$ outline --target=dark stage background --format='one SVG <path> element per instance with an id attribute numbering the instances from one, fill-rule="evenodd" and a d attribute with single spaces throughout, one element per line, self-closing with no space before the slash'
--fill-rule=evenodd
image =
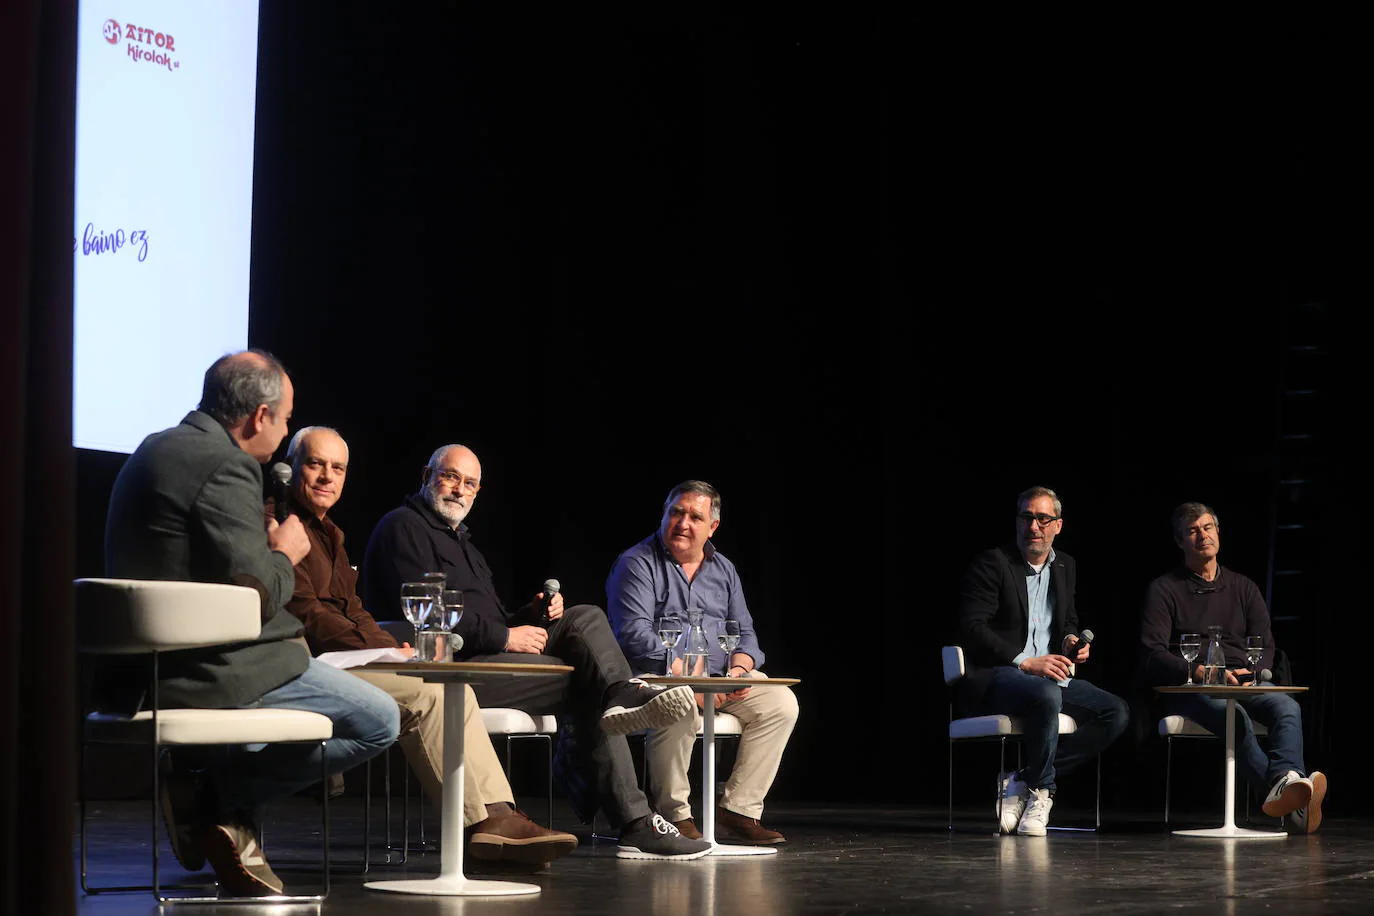
<path id="1" fill-rule="evenodd" d="M 511 603 L 556 575 L 571 600 L 599 603 L 615 555 L 654 530 L 667 488 L 688 476 L 715 482 L 726 498 L 716 545 L 738 564 L 773 673 L 801 677 L 802 717 L 774 797 L 935 805 L 943 802 L 945 700 L 938 649 L 950 634 L 959 574 L 972 553 L 1010 538 L 1015 494 L 1034 483 L 1056 488 L 1066 504 L 1059 546 L 1081 562 L 1080 606 L 1100 645 L 1085 676 L 1128 692 L 1138 603 L 1146 583 L 1176 560 L 1167 513 L 1186 498 L 1213 503 L 1223 519 L 1223 562 L 1264 584 L 1272 564 L 1299 562 L 1306 585 L 1275 629 L 1308 685 L 1309 764 L 1335 772 L 1334 812 L 1359 810 L 1354 740 L 1333 727 L 1364 663 L 1358 653 L 1361 483 L 1355 476 L 1365 393 L 1356 251 L 1367 251 L 1368 146 L 1353 99 L 1355 66 L 1338 29 L 1291 23 L 1076 23 L 1073 32 L 846 12 L 618 14 L 581 8 L 492 9 L 267 3 L 263 4 L 250 340 L 283 358 L 297 382 L 295 424 L 333 424 L 352 444 L 350 479 L 336 514 L 358 562 L 373 523 L 412 489 L 432 448 L 457 440 L 482 457 L 485 489 L 469 522 Z M 1147 720 L 1104 763 L 1108 804 L 1148 807 L 1162 799 L 1161 751 Z M 80 453 L 78 574 L 98 574 L 105 497 L 123 456 Z M 1279 507 L 1310 522 L 1309 550 L 1271 560 L 1269 527 Z M 1315 431 L 1303 487 L 1281 486 L 1280 432 Z"/>

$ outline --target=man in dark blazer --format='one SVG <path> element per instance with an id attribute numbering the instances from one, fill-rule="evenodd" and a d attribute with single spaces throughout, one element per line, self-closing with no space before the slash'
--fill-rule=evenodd
<path id="1" fill-rule="evenodd" d="M 286 434 L 293 403 L 293 384 L 278 361 L 263 351 L 248 351 L 222 357 L 206 371 L 200 407 L 175 427 L 148 436 L 124 464 L 114 484 L 107 516 L 105 543 L 106 573 L 112 577 L 226 583 L 253 587 L 260 595 L 262 628 L 257 639 L 237 644 L 163 654 L 158 668 L 160 706 L 219 708 L 263 706 L 300 709 L 324 714 L 334 721 L 333 738 L 323 746 L 282 744 L 237 749 L 196 777 L 187 757 L 168 758 L 163 809 L 176 857 L 189 870 L 199 870 L 208 858 L 223 891 L 240 897 L 282 893 L 282 885 L 261 850 L 255 809 L 272 799 L 286 796 L 319 780 L 321 753 L 330 773 L 339 773 L 386 749 L 397 737 L 400 716 L 395 702 L 378 688 L 312 659 L 301 636 L 301 622 L 284 609 L 296 583 L 293 566 L 307 555 L 311 544 L 298 518 L 264 521 L 262 464 L 270 459 Z"/>
<path id="2" fill-rule="evenodd" d="M 1002 714 L 1019 718 L 1024 726 L 1022 771 L 1001 774 L 1002 796 L 999 800 L 1000 831 L 1035 836 L 1045 835 L 1058 777 L 1092 758 L 1123 733 L 1128 721 L 1127 705 L 1119 698 L 1074 676 L 1076 663 L 1088 661 L 1091 645 L 1081 640 L 1075 597 L 1076 569 L 1074 559 L 1052 547 L 1063 527 L 1062 504 L 1053 490 L 1035 486 L 1019 495 L 1014 544 L 985 551 L 973 558 L 960 584 L 959 637 L 965 652 L 967 675 L 960 683 L 960 701 L 974 715 Z M 1076 730 L 1060 739 L 1058 718 L 1061 711 L 1075 719 Z"/>

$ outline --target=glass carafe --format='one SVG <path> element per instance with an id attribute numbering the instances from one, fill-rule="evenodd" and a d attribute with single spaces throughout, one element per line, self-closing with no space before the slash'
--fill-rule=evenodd
<path id="1" fill-rule="evenodd" d="M 703 613 L 701 609 L 688 609 L 688 625 L 683 652 L 684 666 L 682 674 L 692 676 L 705 676 L 709 674 L 710 646 L 703 629 Z"/>
<path id="2" fill-rule="evenodd" d="M 1204 660 L 1204 685 L 1226 685 L 1226 662 L 1224 652 L 1221 645 L 1221 638 L 1222 628 L 1218 626 L 1208 626 L 1209 639 Z"/>

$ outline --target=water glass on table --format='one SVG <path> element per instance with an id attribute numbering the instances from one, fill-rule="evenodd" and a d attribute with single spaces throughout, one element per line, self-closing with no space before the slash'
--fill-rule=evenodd
<path id="1" fill-rule="evenodd" d="M 1245 650 L 1251 674 L 1251 686 L 1259 686 L 1259 672 L 1256 667 L 1263 654 L 1263 644 L 1262 637 L 1255 635 L 1245 637 Z"/>
<path id="2" fill-rule="evenodd" d="M 1195 684 L 1192 675 L 1194 668 L 1194 663 L 1201 650 L 1201 642 L 1202 638 L 1200 633 L 1185 633 L 1180 636 L 1179 648 L 1182 656 L 1188 664 L 1188 676 L 1186 685 L 1191 686 Z"/>
<path id="3" fill-rule="evenodd" d="M 443 589 L 442 582 L 430 581 L 402 582 L 400 599 L 403 613 L 414 629 L 417 649 L 421 631 L 439 603 Z"/>
<path id="4" fill-rule="evenodd" d="M 414 660 L 424 662 L 452 662 L 452 658 L 454 635 L 448 631 L 436 626 L 430 626 L 417 631 Z"/>
<path id="5" fill-rule="evenodd" d="M 680 617 L 673 615 L 665 615 L 656 619 L 656 629 L 659 640 L 665 648 L 665 663 L 664 676 L 672 675 L 671 666 L 673 654 L 673 649 L 681 638 L 683 630 Z"/>

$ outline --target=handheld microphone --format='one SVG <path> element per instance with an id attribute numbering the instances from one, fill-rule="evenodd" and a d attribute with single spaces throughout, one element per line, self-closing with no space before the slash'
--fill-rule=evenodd
<path id="1" fill-rule="evenodd" d="M 560 592 L 561 585 L 558 579 L 550 578 L 545 580 L 542 587 L 543 597 L 542 620 L 546 625 L 549 621 L 548 610 L 554 596 Z"/>
<path id="2" fill-rule="evenodd" d="M 277 462 L 271 466 L 270 471 L 273 481 L 273 486 L 275 505 L 275 517 L 278 523 L 284 522 L 289 514 L 287 498 L 292 477 L 292 471 L 291 466 L 283 462 Z"/>
<path id="3" fill-rule="evenodd" d="M 1090 645 L 1094 639 L 1094 632 L 1090 629 L 1085 629 L 1077 634 L 1067 634 L 1070 636 L 1076 636 L 1078 641 L 1073 646 L 1070 650 L 1073 654 L 1072 658 L 1076 658 L 1079 649 Z"/>

